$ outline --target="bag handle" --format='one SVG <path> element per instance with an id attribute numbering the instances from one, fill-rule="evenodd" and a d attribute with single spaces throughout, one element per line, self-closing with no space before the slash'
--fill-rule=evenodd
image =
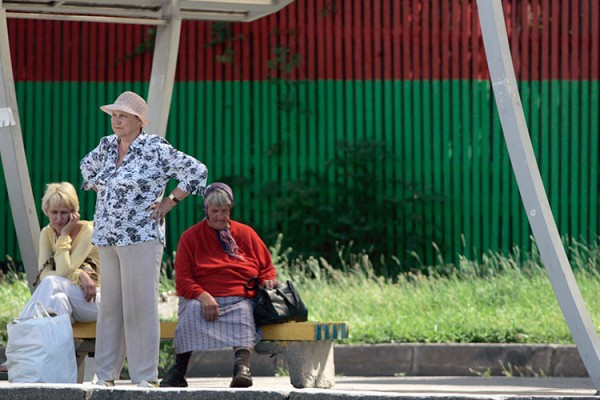
<path id="1" fill-rule="evenodd" d="M 39 317 L 48 318 L 52 317 L 50 315 L 42 303 L 38 299 L 38 301 L 28 303 L 24 310 L 23 309 L 22 315 L 32 315 L 31 317 L 25 318 L 15 318 L 14 321 L 17 322 L 20 320 L 34 319 Z M 32 310 L 35 313 L 31 314 Z"/>
<path id="2" fill-rule="evenodd" d="M 300 303 L 300 299 L 298 294 L 293 283 L 289 280 L 288 279 L 287 283 L 291 293 L 293 294 L 296 304 L 298 304 Z"/>
<path id="3" fill-rule="evenodd" d="M 296 297 L 292 291 L 291 295 L 295 298 L 292 299 L 288 298 L 288 295 L 282 291 L 282 290 L 277 287 L 276 286 L 275 290 L 283 299 L 287 304 L 289 306 L 293 306 L 297 304 L 298 304 Z M 297 301 L 292 301 L 295 300 Z"/>
<path id="4" fill-rule="evenodd" d="M 289 293 L 285 293 L 280 289 L 279 285 L 274 288 L 274 290 L 276 290 L 288 305 L 289 307 L 290 305 L 297 306 L 301 302 L 299 298 L 299 296 L 295 289 L 295 288 L 291 281 L 288 280 L 286 283 L 287 283 L 289 289 Z M 290 297 L 294 297 L 292 299 L 288 298 Z"/>
<path id="5" fill-rule="evenodd" d="M 244 286 L 247 292 L 250 292 L 254 291 L 256 295 L 256 292 L 259 286 L 259 280 L 258 276 L 252 276 L 254 277 L 249 278 L 245 284 Z"/>
<path id="6" fill-rule="evenodd" d="M 39 301 L 35 301 L 34 305 L 35 303 L 36 316 L 40 316 L 49 318 L 51 317 L 47 310 L 44 306 L 41 301 L 37 300 Z"/>

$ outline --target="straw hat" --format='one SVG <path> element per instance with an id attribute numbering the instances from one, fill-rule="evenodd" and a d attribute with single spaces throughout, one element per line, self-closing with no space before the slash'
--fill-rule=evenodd
<path id="1" fill-rule="evenodd" d="M 138 116 L 142 122 L 142 127 L 148 126 L 151 122 L 146 118 L 147 108 L 147 104 L 143 98 L 135 93 L 130 91 L 125 91 L 120 95 L 113 104 L 101 106 L 100 109 L 110 115 L 115 111 L 121 111 Z"/>

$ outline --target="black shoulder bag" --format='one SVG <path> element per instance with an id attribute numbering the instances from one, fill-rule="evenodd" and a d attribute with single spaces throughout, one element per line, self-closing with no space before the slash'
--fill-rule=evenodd
<path id="1" fill-rule="evenodd" d="M 296 290 L 292 282 L 288 280 L 286 283 L 280 283 L 273 289 L 268 289 L 258 284 L 258 277 L 254 277 L 249 279 L 246 285 L 246 290 L 255 292 L 255 298 L 256 302 L 254 310 L 254 317 L 256 326 L 259 327 L 263 325 L 282 323 L 292 321 L 307 321 L 308 317 L 308 311 Z"/>

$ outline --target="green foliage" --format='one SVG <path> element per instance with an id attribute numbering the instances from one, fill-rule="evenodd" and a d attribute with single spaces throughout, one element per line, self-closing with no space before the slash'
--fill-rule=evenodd
<path id="1" fill-rule="evenodd" d="M 384 277 L 376 274 L 367 254 L 352 254 L 347 256 L 342 270 L 334 268 L 322 257 L 291 258 L 292 252 L 281 245 L 281 237 L 271 249 L 280 280 L 293 279 L 308 307 L 310 320 L 349 321 L 351 336 L 347 343 L 382 343 L 405 342 L 438 343 L 572 343 L 572 338 L 559 307 L 545 270 L 539 261 L 539 254 L 535 248 L 530 253 L 522 254 L 516 247 L 510 256 L 489 252 L 481 263 L 463 258 L 459 269 L 444 265 L 431 266 L 421 271 L 400 274 L 394 277 Z M 590 255 L 575 258 L 571 261 L 580 290 L 594 321 L 600 321 L 600 301 L 596 298 L 600 285 L 598 250 L 600 247 L 597 242 L 579 253 Z"/>
<path id="2" fill-rule="evenodd" d="M 322 171 L 307 171 L 301 179 L 288 181 L 284 188 L 280 189 L 273 185 L 266 185 L 263 192 L 270 204 L 274 204 L 273 219 L 278 232 L 285 232 L 284 244 L 293 248 L 296 255 L 320 256 L 333 261 L 336 268 L 340 264 L 338 247 L 342 244 L 350 248 L 355 244 L 360 245 L 360 250 L 376 260 L 387 254 L 406 254 L 402 259 L 391 259 L 374 267 L 378 273 L 396 273 L 422 267 L 409 254 L 421 249 L 424 244 L 434 242 L 436 229 L 425 210 L 434 204 L 442 202 L 443 197 L 426 188 L 421 188 L 411 183 L 402 182 L 390 175 L 382 174 L 381 171 L 393 171 L 402 167 L 386 149 L 386 142 L 364 140 L 355 143 L 339 142 L 334 158 L 326 162 Z M 398 238 L 399 246 L 393 249 L 387 247 L 391 241 L 386 239 L 390 236 Z"/>
<path id="3" fill-rule="evenodd" d="M 7 332 L 6 327 L 19 313 L 27 302 L 31 294 L 28 287 L 27 282 L 23 274 L 13 273 L 7 274 L 0 274 L 0 299 L 3 299 L 0 303 L 0 346 L 5 346 L 7 339 Z"/>
<path id="4" fill-rule="evenodd" d="M 170 255 L 164 255 L 163 260 L 161 266 L 159 284 L 159 293 L 175 293 L 174 270 L 174 265 L 175 251 Z"/>
<path id="5" fill-rule="evenodd" d="M 130 60 L 147 52 L 153 53 L 155 48 L 156 34 L 156 27 L 147 28 L 144 39 L 141 43 L 137 44 L 133 52 L 129 53 L 124 56 L 122 60 L 117 60 L 116 64 Z"/>
<path id="6" fill-rule="evenodd" d="M 159 365 L 159 377 L 164 377 L 171 366 L 174 364 L 176 355 L 174 343 L 172 340 L 163 340 L 160 342 Z"/>
<path id="7" fill-rule="evenodd" d="M 267 68 L 270 70 L 275 70 L 280 72 L 285 75 L 290 74 L 294 69 L 300 67 L 302 59 L 298 53 L 292 53 L 288 47 L 280 46 L 274 46 L 272 50 L 273 57 L 267 61 Z"/>
<path id="8" fill-rule="evenodd" d="M 216 56 L 216 60 L 220 63 L 226 64 L 227 63 L 231 63 L 235 57 L 235 51 L 233 47 L 234 42 L 239 40 L 241 41 L 245 40 L 245 36 L 241 34 L 237 35 L 234 35 L 233 30 L 233 26 L 231 22 L 215 22 L 211 24 L 211 40 L 205 45 L 206 47 L 215 46 L 223 46 L 222 52 Z"/>
<path id="9" fill-rule="evenodd" d="M 22 265 L 14 260 L 10 255 L 6 255 L 5 269 L 0 270 L 0 283 L 13 283 L 19 280 L 24 279 L 25 275 L 24 276 Z"/>
<path id="10" fill-rule="evenodd" d="M 490 252 L 479 262 L 462 258 L 458 268 L 442 264 L 429 266 L 423 270 L 387 276 L 377 274 L 370 258 L 365 252 L 354 253 L 346 249 L 338 249 L 341 266 L 335 268 L 325 258 L 312 256 L 299 257 L 283 244 L 283 238 L 280 234 L 271 251 L 279 280 L 293 279 L 309 310 L 309 319 L 315 321 L 349 321 L 351 337 L 345 341 L 349 344 L 411 342 L 434 343 L 573 343 L 545 270 L 541 265 L 537 248 L 523 255 L 516 247 L 510 255 Z M 570 261 L 580 290 L 595 325 L 600 324 L 600 300 L 597 295 L 600 290 L 600 242 L 589 245 L 569 241 L 575 249 L 568 248 L 570 254 L 576 254 Z M 0 283 L 0 346 L 6 343 L 6 324 L 16 317 L 29 298 L 29 290 L 22 274 L 16 274 L 11 278 L 3 277 Z M 171 341 L 162 341 L 160 367 L 163 373 L 173 362 L 174 352 Z M 507 373 L 519 374 L 523 372 L 507 366 Z M 173 279 L 164 274 L 161 280 Z M 172 287 L 172 283 L 162 282 L 167 287 Z"/>

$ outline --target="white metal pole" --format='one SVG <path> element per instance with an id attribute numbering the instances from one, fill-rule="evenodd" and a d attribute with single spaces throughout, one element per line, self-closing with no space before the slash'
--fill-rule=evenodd
<path id="1" fill-rule="evenodd" d="M 6 11 L 2 8 L 0 3 L 0 151 L 6 184 L 19 246 L 30 289 L 37 273 L 38 241 L 40 231 L 36 208 L 32 192 L 22 137 L 10 53 Z"/>
<path id="2" fill-rule="evenodd" d="M 490 76 L 498 110 L 513 169 L 530 224 L 544 264 L 563 314 L 583 361 L 596 389 L 600 392 L 600 344 L 598 336 L 574 277 L 557 229 L 538 168 L 524 115 L 519 93 L 510 51 L 501 0 L 477 0 L 480 21 Z"/>
<path id="3" fill-rule="evenodd" d="M 148 99 L 148 114 L 151 124 L 147 130 L 163 137 L 166 133 L 174 84 L 181 30 L 181 19 L 179 13 L 179 0 L 172 0 L 163 11 L 168 23 L 157 27 L 155 46 L 153 58 Z"/>

